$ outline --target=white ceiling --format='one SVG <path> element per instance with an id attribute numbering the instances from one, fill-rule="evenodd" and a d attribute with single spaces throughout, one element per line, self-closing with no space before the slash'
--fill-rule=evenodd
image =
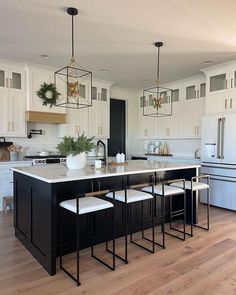
<path id="1" fill-rule="evenodd" d="M 71 18 L 65 13 L 66 7 L 73 6 L 79 8 L 79 16 L 75 18 L 76 26 L 76 50 L 78 63 L 87 69 L 92 70 L 96 78 L 104 79 L 113 81 L 119 85 L 134 88 L 140 88 L 152 85 L 155 78 L 156 58 L 156 49 L 152 44 L 156 41 L 164 41 L 164 46 L 161 51 L 161 81 L 166 82 L 184 78 L 190 75 L 198 74 L 200 69 L 206 66 L 202 62 L 210 60 L 215 64 L 236 58 L 236 0 L 230 0 L 130 0 L 30 0 L 0 0 L 0 58 L 23 62 L 24 61 L 43 64 L 59 68 L 67 64 L 70 57 Z M 39 57 L 40 54 L 47 54 L 52 57 L 46 60 Z M 110 70 L 107 74 L 98 70 L 105 68 Z"/>

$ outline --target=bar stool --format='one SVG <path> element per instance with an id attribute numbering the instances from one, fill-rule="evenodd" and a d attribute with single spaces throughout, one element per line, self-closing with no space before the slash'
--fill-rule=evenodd
<path id="1" fill-rule="evenodd" d="M 210 200 L 210 176 L 208 175 L 199 175 L 201 176 L 196 176 L 191 178 L 191 181 L 186 180 L 185 183 L 185 189 L 191 191 L 191 233 L 185 233 L 193 237 L 193 227 L 197 227 L 205 230 L 209 230 L 210 226 Z M 206 227 L 196 224 L 193 223 L 193 193 L 201 190 L 207 190 L 207 225 Z M 182 183 L 180 182 L 170 183 L 171 186 L 176 187 L 182 188 Z M 207 179 L 207 183 L 199 182 L 195 181 L 197 180 L 202 179 Z"/>
<path id="2" fill-rule="evenodd" d="M 104 265 L 110 269 L 115 271 L 115 230 L 114 209 L 115 195 L 114 191 L 107 190 L 92 192 L 81 195 L 77 195 L 75 199 L 72 199 L 61 202 L 59 205 L 60 233 L 60 268 L 72 279 L 77 283 L 77 286 L 81 285 L 79 278 L 79 261 L 80 239 L 80 227 L 79 229 L 80 221 L 80 216 L 86 214 L 92 213 L 92 219 L 91 226 L 92 224 L 91 233 L 91 256 Z M 113 217 L 112 215 L 113 229 L 113 237 L 112 242 L 113 246 L 112 257 L 112 267 L 94 254 L 94 214 L 99 211 L 106 211 L 112 207 Z M 67 270 L 65 268 L 62 264 L 62 208 L 69 211 L 76 215 L 76 241 L 77 263 L 77 272 L 75 277 Z M 111 193 L 112 202 L 101 199 L 100 200 L 100 196 L 103 196 L 108 193 Z M 107 213 L 106 216 L 107 219 Z"/>
<path id="3" fill-rule="evenodd" d="M 117 254 L 114 255 L 128 265 L 128 222 L 130 229 L 130 242 L 143 249 L 151 253 L 155 253 L 155 247 L 154 224 L 154 217 L 153 196 L 152 189 L 154 184 L 150 183 L 149 184 L 145 183 L 147 184 L 142 184 L 132 185 L 123 189 L 125 190 L 115 191 L 115 201 L 120 202 L 124 205 L 125 215 L 125 220 L 124 224 L 125 230 L 125 253 L 124 257 Z M 132 232 L 132 204 L 140 202 L 142 203 L 142 229 L 144 232 L 143 209 L 143 202 L 148 200 L 152 201 L 151 202 L 151 214 L 152 234 L 152 238 L 150 241 L 152 245 L 152 249 L 147 248 L 139 243 L 133 240 Z M 141 191 L 139 190 L 148 185 L 150 185 L 152 194 Z M 111 192 L 105 195 L 108 198 L 112 198 L 112 194 Z M 129 209 L 130 216 L 129 223 L 128 220 L 128 211 Z M 112 251 L 107 248 L 108 252 L 112 253 Z"/>
<path id="4" fill-rule="evenodd" d="M 174 180 L 171 180 L 163 181 L 160 183 L 154 185 L 154 196 L 157 197 L 161 197 L 162 201 L 162 212 L 161 216 L 162 222 L 162 236 L 163 240 L 161 244 L 154 242 L 159 246 L 163 246 L 161 247 L 165 248 L 165 234 L 167 234 L 178 239 L 185 241 L 186 229 L 186 200 L 185 183 L 185 179 L 178 179 Z M 168 196 L 170 199 L 170 228 L 183 234 L 183 238 L 166 231 L 165 230 L 165 200 Z M 183 195 L 184 202 L 183 209 L 173 211 L 172 200 L 172 196 Z M 179 216 L 183 216 L 183 230 L 175 229 L 177 228 L 172 227 L 172 223 L 173 219 L 174 218 Z M 167 185 L 174 182 L 180 182 L 183 184 L 183 188 L 174 187 Z M 151 188 L 149 185 L 148 187 L 144 187 L 142 190 L 146 192 L 151 192 Z"/>

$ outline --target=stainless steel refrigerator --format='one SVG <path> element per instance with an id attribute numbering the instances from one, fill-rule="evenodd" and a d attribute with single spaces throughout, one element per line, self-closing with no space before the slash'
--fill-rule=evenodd
<path id="1" fill-rule="evenodd" d="M 224 114 L 220 115 L 202 117 L 201 157 L 202 166 L 201 173 L 208 174 L 211 176 L 211 204 L 217 206 L 233 210 L 236 210 L 236 114 Z M 206 202 L 206 196 L 204 192 L 200 196 L 201 202 Z"/>

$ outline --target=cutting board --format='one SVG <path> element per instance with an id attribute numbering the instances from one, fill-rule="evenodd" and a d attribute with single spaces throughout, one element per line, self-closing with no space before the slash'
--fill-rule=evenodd
<path id="1" fill-rule="evenodd" d="M 7 148 L 9 146 L 13 144 L 12 142 L 6 142 L 6 141 L 4 137 L 0 137 L 0 161 L 9 161 L 10 159 L 10 153 Z"/>

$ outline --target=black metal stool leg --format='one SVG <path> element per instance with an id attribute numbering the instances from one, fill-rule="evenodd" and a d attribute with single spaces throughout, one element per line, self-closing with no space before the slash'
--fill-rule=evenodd
<path id="1" fill-rule="evenodd" d="M 76 241 L 77 263 L 77 286 L 80 286 L 81 284 L 79 279 L 80 263 L 79 265 L 80 260 L 79 256 L 80 252 L 79 254 L 80 248 L 80 227 L 79 218 L 79 214 L 76 214 Z"/>
<path id="2" fill-rule="evenodd" d="M 162 208 L 162 243 L 164 249 L 165 247 L 165 197 L 162 197 L 161 200 L 163 205 Z"/>

